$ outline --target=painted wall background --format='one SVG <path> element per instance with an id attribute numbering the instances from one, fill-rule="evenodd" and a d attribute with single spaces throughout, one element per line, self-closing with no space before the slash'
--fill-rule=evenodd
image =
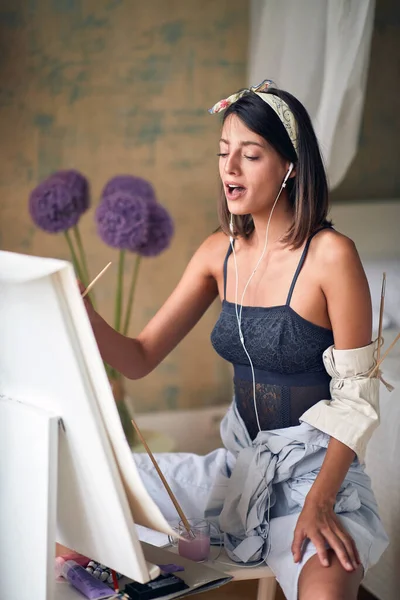
<path id="1" fill-rule="evenodd" d="M 249 26 L 249 0 L 97 0 L 0 0 L 0 248 L 32 254 L 70 258 L 63 238 L 36 231 L 28 216 L 27 203 L 30 190 L 52 171 L 62 168 L 78 168 L 90 179 L 94 206 L 106 181 L 117 173 L 132 173 L 149 179 L 155 187 L 159 201 L 167 207 L 176 222 L 176 235 L 170 250 L 158 258 L 143 261 L 130 333 L 135 336 L 161 305 L 178 281 L 186 265 L 198 245 L 217 226 L 216 201 L 219 190 L 216 159 L 219 119 L 208 115 L 207 110 L 215 101 L 245 85 Z M 400 182 L 398 164 L 400 127 L 398 106 L 399 76 L 399 6 L 396 0 L 377 0 L 370 68 L 359 152 L 341 186 L 332 193 L 333 203 L 399 198 Z M 192 407 L 229 401 L 231 386 L 230 368 L 214 353 L 208 338 L 220 308 L 217 302 L 186 339 L 148 378 L 127 385 L 137 411 Z M 95 233 L 92 209 L 80 222 L 93 277 L 111 259 L 114 265 L 96 288 L 97 301 L 105 318 L 112 320 L 117 254 L 102 244 Z M 383 243 L 386 231 L 377 223 Z"/>
<path id="2" fill-rule="evenodd" d="M 223 96 L 245 86 L 248 36 L 248 0 L 153 0 L 146 2 L 135 0 L 1 0 L 0 9 L 0 248 L 31 254 L 69 258 L 64 238 L 39 232 L 31 222 L 27 210 L 27 201 L 31 189 L 52 171 L 62 168 L 78 168 L 90 179 L 94 206 L 107 179 L 118 173 L 131 173 L 151 180 L 159 200 L 171 213 L 176 223 L 176 233 L 171 249 L 158 258 L 144 260 L 142 264 L 130 334 L 137 334 L 174 288 L 191 256 L 203 239 L 217 227 L 216 204 L 218 193 L 217 162 L 219 119 L 208 115 L 207 109 Z M 220 308 L 217 302 L 181 345 L 147 378 L 127 385 L 137 411 L 198 406 L 229 401 L 231 387 L 229 368 L 217 357 L 210 344 L 209 335 Z M 114 264 L 96 288 L 97 302 L 105 319 L 112 320 L 117 254 L 101 243 L 96 234 L 91 210 L 80 222 L 92 277 L 111 259 Z"/>

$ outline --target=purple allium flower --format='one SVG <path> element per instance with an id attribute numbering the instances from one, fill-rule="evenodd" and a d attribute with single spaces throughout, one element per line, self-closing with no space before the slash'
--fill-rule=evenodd
<path id="1" fill-rule="evenodd" d="M 108 196 L 114 192 L 119 191 L 124 191 L 129 193 L 133 196 L 140 196 L 143 200 L 154 203 L 156 202 L 156 197 L 154 189 L 149 182 L 142 178 L 130 175 L 117 175 L 108 181 L 103 190 L 102 195 L 103 197 Z"/>
<path id="2" fill-rule="evenodd" d="M 150 205 L 148 237 L 146 241 L 137 248 L 137 252 L 143 256 L 148 257 L 156 256 L 161 253 L 169 247 L 174 231 L 174 225 L 171 217 L 165 208 L 159 204 Z"/>
<path id="3" fill-rule="evenodd" d="M 56 233 L 64 231 L 74 226 L 78 223 L 80 217 L 87 209 L 89 205 L 89 197 L 87 180 L 77 172 L 73 171 L 62 171 L 52 175 L 42 182 L 32 191 L 29 200 L 29 212 L 35 224 L 40 228 L 50 233 Z"/>
<path id="4" fill-rule="evenodd" d="M 79 171 L 71 169 L 72 170 L 61 170 L 54 173 L 51 177 L 53 179 L 59 179 L 65 183 L 71 191 L 81 207 L 83 212 L 88 209 L 90 204 L 89 185 L 87 178 L 80 173 Z"/>
<path id="5" fill-rule="evenodd" d="M 97 225 L 97 230 L 100 237 L 106 244 L 115 248 L 136 251 L 139 246 L 147 242 L 149 221 L 149 208 L 151 205 L 145 200 L 138 196 L 134 196 L 126 191 L 114 191 L 111 193 L 103 196 L 101 201 L 97 208 L 95 218 Z"/>

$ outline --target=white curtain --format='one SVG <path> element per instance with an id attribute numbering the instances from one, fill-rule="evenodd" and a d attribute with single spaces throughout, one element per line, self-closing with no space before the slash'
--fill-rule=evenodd
<path id="1" fill-rule="evenodd" d="M 266 78 L 271 79 L 281 88 L 291 92 L 305 105 L 312 119 L 326 164 L 331 189 L 337 186 L 343 179 L 356 153 L 363 108 L 374 16 L 375 0 L 251 0 L 251 19 L 249 73 L 249 85 L 256 85 Z"/>

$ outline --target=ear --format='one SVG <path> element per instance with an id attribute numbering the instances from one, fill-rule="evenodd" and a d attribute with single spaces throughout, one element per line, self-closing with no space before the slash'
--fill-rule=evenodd
<path id="1" fill-rule="evenodd" d="M 291 176 L 294 169 L 294 164 L 291 162 L 288 167 L 288 169 L 285 175 L 284 179 L 282 183 L 282 187 L 286 187 L 286 184 L 288 180 Z"/>
<path id="2" fill-rule="evenodd" d="M 293 162 L 288 162 L 286 165 L 286 169 L 287 169 L 284 181 L 285 183 L 290 179 L 294 178 L 296 175 L 296 167 Z"/>

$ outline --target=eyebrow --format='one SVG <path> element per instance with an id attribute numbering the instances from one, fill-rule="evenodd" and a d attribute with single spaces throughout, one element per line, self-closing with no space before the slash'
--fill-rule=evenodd
<path id="1" fill-rule="evenodd" d="M 265 147 L 263 144 L 253 141 L 242 141 L 241 143 L 240 141 L 240 146 L 249 146 L 254 145 L 259 147 L 265 149 Z M 228 141 L 225 139 L 221 138 L 220 141 L 228 145 L 229 145 L 229 141 Z"/>

